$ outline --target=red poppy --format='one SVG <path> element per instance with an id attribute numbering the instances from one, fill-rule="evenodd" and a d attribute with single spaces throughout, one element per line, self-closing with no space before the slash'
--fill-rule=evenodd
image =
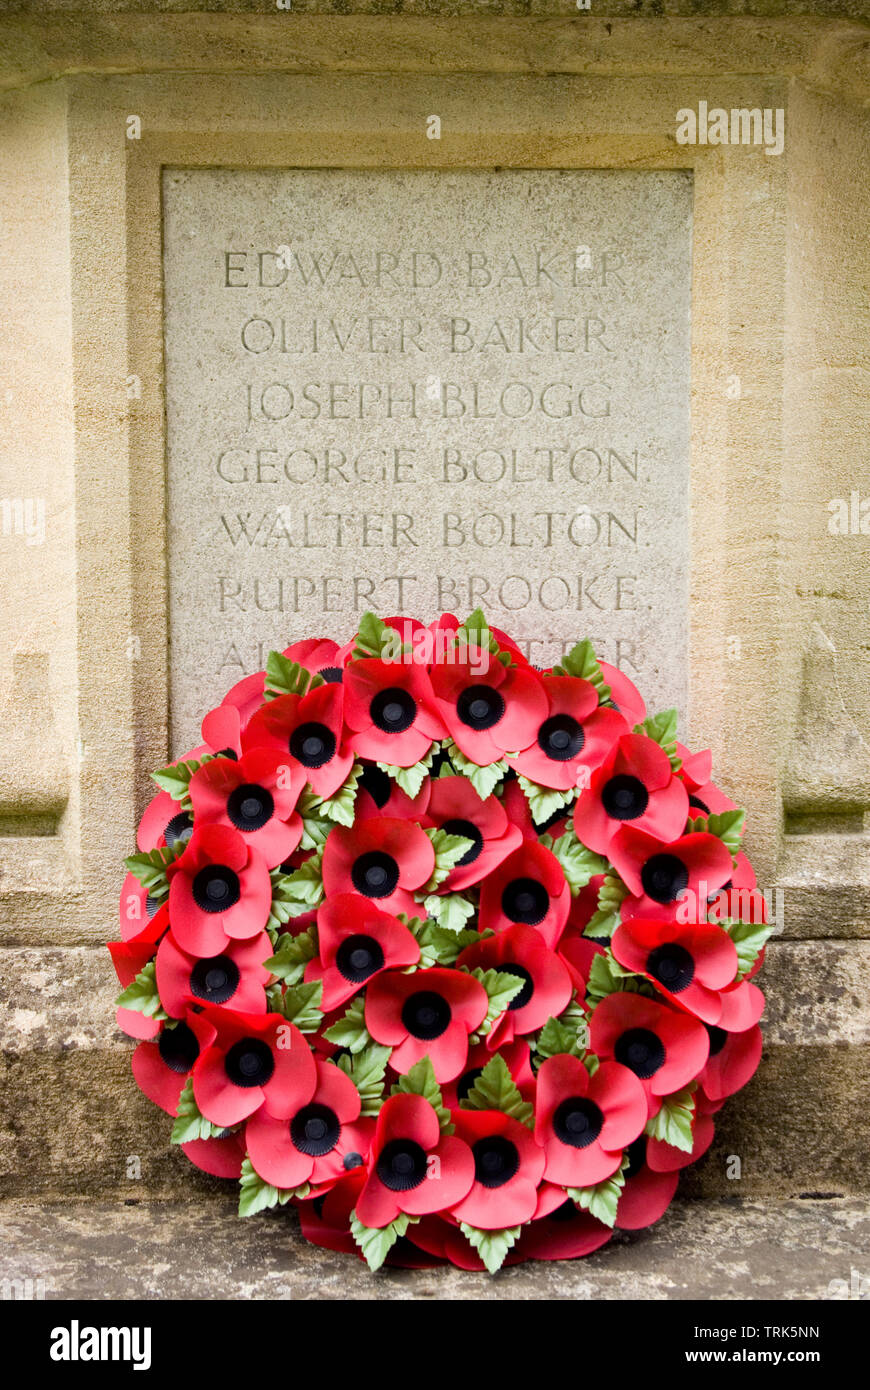
<path id="1" fill-rule="evenodd" d="M 177 1113 L 178 1102 L 188 1076 L 200 1056 L 211 1044 L 215 1036 L 215 1029 L 208 1019 L 191 1012 L 184 1020 L 160 1026 L 156 1041 L 142 1042 L 135 1050 L 131 1060 L 132 1072 L 138 1086 L 152 1102 L 173 1116 Z"/>
<path id="2" fill-rule="evenodd" d="M 606 856 L 614 835 L 628 823 L 662 841 L 671 841 L 683 833 L 688 813 L 688 794 L 684 785 L 673 773 L 669 757 L 655 741 L 643 735 L 628 734 L 620 738 L 605 761 L 593 774 L 588 788 L 580 792 L 574 811 L 574 827 L 578 837 L 586 847 Z"/>
<path id="3" fill-rule="evenodd" d="M 344 673 L 345 698 L 344 709 L 345 723 L 350 731 L 349 744 L 359 756 L 401 767 L 412 767 L 427 755 L 433 742 L 445 737 L 445 729 L 437 710 L 431 685 L 425 669 L 411 661 L 384 661 L 373 657 L 351 661 Z"/>
<path id="4" fill-rule="evenodd" d="M 123 942 L 109 942 L 108 946 L 119 982 L 124 991 L 154 956 L 161 938 L 167 930 L 169 922 L 167 910 L 165 906 L 134 936 L 129 936 Z M 139 1039 L 148 1039 L 156 1036 L 161 1026 L 160 1021 L 137 1010 L 118 1006 L 116 1013 L 117 1024 L 127 1035 Z"/>
<path id="5" fill-rule="evenodd" d="M 732 862 L 730 852 L 719 837 L 703 832 L 684 835 L 670 842 L 664 842 L 643 831 L 624 826 L 611 840 L 609 858 L 631 892 L 620 908 L 623 920 L 634 917 L 668 918 L 680 913 L 681 920 L 705 922 L 707 913 L 707 896 L 721 887 L 730 878 Z"/>
<path id="6" fill-rule="evenodd" d="M 215 1177 L 238 1180 L 241 1174 L 242 1165 L 245 1155 L 245 1132 L 243 1128 L 238 1131 L 233 1131 L 205 1139 L 192 1140 L 180 1145 L 187 1158 L 198 1168 Z"/>
<path id="7" fill-rule="evenodd" d="M 397 818 L 380 817 L 362 821 L 349 828 L 337 824 L 330 832 L 324 847 L 322 870 L 326 897 L 353 892 L 370 899 L 382 910 L 394 914 L 414 915 L 416 907 L 414 892 L 422 888 L 434 872 L 435 858 L 432 842 L 418 825 Z"/>
<path id="8" fill-rule="evenodd" d="M 437 1115 L 429 1102 L 419 1095 L 397 1094 L 386 1101 L 379 1113 L 366 1171 L 366 1180 L 357 1202 L 356 1214 L 360 1222 L 369 1227 L 383 1228 L 402 1212 L 422 1216 L 453 1206 L 467 1194 L 474 1180 L 474 1158 L 468 1145 L 459 1138 L 442 1134 Z"/>
<path id="9" fill-rule="evenodd" d="M 731 876 L 717 892 L 708 894 L 707 901 L 707 920 L 716 923 L 722 923 L 730 919 L 753 924 L 762 924 L 768 921 L 767 904 L 763 894 L 757 888 L 756 876 L 748 858 L 742 851 L 738 851 Z M 761 968 L 758 961 L 755 968 Z"/>
<path id="10" fill-rule="evenodd" d="M 266 931 L 244 940 L 227 939 L 219 954 L 211 957 L 201 957 L 184 950 L 175 939 L 174 932 L 170 930 L 161 942 L 156 959 L 156 980 L 162 1004 L 171 1017 L 183 1018 L 188 1008 L 209 1004 L 246 1013 L 266 1013 L 265 987 L 272 976 L 262 963 L 274 953 Z"/>
<path id="11" fill-rule="evenodd" d="M 306 695 L 285 694 L 263 705 L 252 717 L 242 735 L 242 746 L 245 751 L 262 746 L 276 749 L 299 764 L 315 795 L 324 799 L 330 799 L 345 782 L 352 768 L 355 754 L 344 743 L 343 708 L 343 688 L 336 684 L 325 684 L 309 691 Z"/>
<path id="12" fill-rule="evenodd" d="M 677 1092 L 698 1076 L 707 1061 L 709 1046 L 707 1032 L 703 1024 L 690 1015 L 637 993 L 617 992 L 602 999 L 592 1011 L 589 1026 L 590 1049 L 602 1059 L 614 1059 L 630 1069 L 641 1081 L 648 1097 L 651 1115 L 657 1112 L 659 1098 Z"/>
<path id="13" fill-rule="evenodd" d="M 429 802 L 433 783 L 431 777 L 424 779 L 418 794 L 413 798 L 403 791 L 392 778 L 373 762 L 364 765 L 358 780 L 358 787 L 354 810 L 355 822 L 378 817 L 405 819 L 425 823 L 425 815 Z"/>
<path id="14" fill-rule="evenodd" d="M 555 855 L 541 844 L 526 841 L 503 861 L 481 884 L 479 926 L 481 931 L 491 929 L 498 932 L 517 924 L 534 926 L 548 946 L 555 947 L 568 918 L 571 901 L 570 889 L 561 866 Z"/>
<path id="15" fill-rule="evenodd" d="M 398 919 L 357 894 L 345 893 L 331 898 L 318 910 L 318 957 L 309 962 L 305 971 L 305 981 L 323 980 L 322 1007 L 325 1012 L 336 1010 L 384 970 L 403 969 L 420 961 L 420 947 L 410 931 Z"/>
<path id="16" fill-rule="evenodd" d="M 762 1030 L 756 1025 L 738 1033 L 728 1033 L 718 1026 L 708 1027 L 709 1043 L 709 1058 L 699 1077 L 699 1085 L 704 1095 L 712 1102 L 720 1102 L 735 1093 L 748 1083 L 757 1070 L 762 1054 Z"/>
<path id="17" fill-rule="evenodd" d="M 197 828 L 204 824 L 223 824 L 234 828 L 244 835 L 248 843 L 262 854 L 270 868 L 277 867 L 295 850 L 302 836 L 302 821 L 295 809 L 298 798 L 305 786 L 305 775 L 295 762 L 272 748 L 255 748 L 238 760 L 218 758 L 207 763 L 192 776 L 189 787 Z"/>
<path id="18" fill-rule="evenodd" d="M 555 1260 L 576 1258 L 587 1255 L 604 1246 L 612 1237 L 612 1229 L 578 1208 L 572 1200 L 566 1197 L 564 1189 L 545 1181 L 539 1189 L 535 1217 L 523 1230 L 515 1249 L 523 1259 Z"/>
<path id="19" fill-rule="evenodd" d="M 548 948 L 536 928 L 516 924 L 465 949 L 458 958 L 457 964 L 470 970 L 475 968 L 494 969 L 518 977 L 524 985 L 493 1025 L 486 1039 L 487 1047 L 492 1051 L 518 1036 L 536 1031 L 551 1017 L 555 1017 L 566 1008 L 572 997 L 573 985 L 568 968 L 552 950 Z"/>
<path id="20" fill-rule="evenodd" d="M 688 815 L 693 819 L 736 809 L 736 805 L 710 780 L 712 757 L 710 750 L 705 750 L 693 755 L 681 744 L 677 742 L 676 750 L 683 762 L 677 774 L 685 785 L 689 796 L 689 808 Z"/>
<path id="21" fill-rule="evenodd" d="M 316 1087 L 310 1098 L 300 1101 L 289 1117 L 276 1118 L 262 1108 L 248 1120 L 246 1130 L 248 1155 L 254 1168 L 262 1179 L 279 1189 L 295 1188 L 307 1182 L 315 1186 L 332 1185 L 347 1171 L 363 1162 L 371 1139 L 365 1125 L 358 1125 L 361 1103 L 359 1092 L 347 1075 L 331 1062 L 316 1061 Z"/>
<path id="22" fill-rule="evenodd" d="M 628 1230 L 642 1229 L 658 1221 L 670 1204 L 677 1189 L 679 1178 L 679 1171 L 657 1172 L 648 1165 L 646 1157 L 648 1146 L 647 1136 L 642 1135 L 628 1148 L 629 1162 L 625 1175 L 625 1183 L 619 1198 L 615 1223 L 616 1228 Z"/>
<path id="23" fill-rule="evenodd" d="M 181 948 L 194 955 L 206 957 L 220 954 L 229 938 L 246 939 L 257 935 L 263 930 L 270 914 L 272 890 L 268 866 L 262 856 L 248 844 L 240 832 L 221 825 L 205 825 L 195 831 L 183 855 L 167 867 L 167 877 L 170 883 L 169 910 L 175 939 Z"/>
<path id="24" fill-rule="evenodd" d="M 291 661 L 300 665 L 313 674 L 318 674 L 328 683 L 340 683 L 349 653 L 349 647 L 340 648 L 334 640 L 323 638 L 312 638 L 298 641 L 285 649 L 283 655 Z"/>
<path id="25" fill-rule="evenodd" d="M 690 1151 L 685 1151 L 659 1140 L 648 1138 L 646 1149 L 646 1163 L 653 1172 L 665 1173 L 679 1171 L 699 1160 L 710 1147 L 714 1137 L 715 1127 L 711 1114 L 698 1104 L 699 1093 L 695 1091 L 696 1104 L 692 1130 L 693 1145 Z"/>
<path id="26" fill-rule="evenodd" d="M 397 1072 L 404 1073 L 428 1054 L 438 1083 L 455 1079 L 465 1067 L 468 1051 L 468 1036 L 483 1023 L 488 1007 L 488 996 L 482 985 L 472 976 L 457 970 L 435 967 L 408 974 L 392 972 L 375 977 L 366 990 L 365 1009 L 366 1027 L 376 1041 L 394 1048 L 389 1063 Z"/>
<path id="27" fill-rule="evenodd" d="M 189 813 L 181 809 L 180 804 L 164 791 L 160 791 L 149 803 L 143 814 L 136 835 L 137 847 L 142 853 L 164 846 L 174 847 L 190 840 L 193 828 L 193 820 Z"/>
<path id="28" fill-rule="evenodd" d="M 508 758 L 509 765 L 518 773 L 543 786 L 565 791 L 575 788 L 588 779 L 588 774 L 608 757 L 621 736 L 629 733 L 629 727 L 622 715 L 611 709 L 599 705 L 597 692 L 592 684 L 579 678 L 545 675 L 540 680 L 548 704 L 529 743 Z"/>
<path id="29" fill-rule="evenodd" d="M 452 738 L 466 757 L 480 765 L 487 765 L 529 745 L 547 714 L 547 699 L 537 673 L 519 666 L 504 667 L 492 654 L 469 647 L 467 661 L 446 662 L 432 668 L 431 678 L 438 708 Z"/>
<path id="30" fill-rule="evenodd" d="M 448 776 L 434 779 L 424 824 L 470 839 L 472 844 L 439 888 L 440 893 L 452 893 L 484 879 L 522 843 L 522 835 L 518 827 L 510 823 L 504 807 L 494 794 L 483 800 L 465 776 Z"/>
<path id="31" fill-rule="evenodd" d="M 537 1203 L 537 1190 L 544 1171 L 545 1155 L 526 1126 L 499 1111 L 459 1110 L 451 1111 L 456 1135 L 470 1146 L 474 1162 L 474 1182 L 466 1195 L 450 1208 L 453 1218 L 480 1229 L 495 1230 L 522 1224 L 533 1217 Z"/>
<path id="32" fill-rule="evenodd" d="M 599 665 L 605 681 L 610 687 L 609 703 L 623 715 L 631 728 L 643 722 L 646 717 L 646 708 L 643 698 L 632 681 L 620 669 L 600 660 Z"/>
<path id="33" fill-rule="evenodd" d="M 613 934 L 611 948 L 617 961 L 627 969 L 650 978 L 670 1000 L 709 1024 L 718 1023 L 722 1012 L 722 991 L 734 981 L 738 966 L 736 946 L 726 932 L 717 926 L 695 925 L 639 918 L 623 921 Z"/>
<path id="34" fill-rule="evenodd" d="M 456 1109 L 466 1097 L 487 1064 L 492 1058 L 492 1054 L 485 1041 L 470 1047 L 464 1069 L 454 1081 L 442 1084 L 442 1095 L 445 1106 Z M 524 1100 L 534 1102 L 536 1087 L 535 1075 L 531 1065 L 531 1053 L 529 1045 L 525 1040 L 519 1038 L 500 1046 L 499 1052 Z"/>
<path id="35" fill-rule="evenodd" d="M 366 1179 L 366 1170 L 363 1163 L 350 1168 L 340 1180 L 324 1192 L 312 1198 L 301 1201 L 298 1206 L 301 1230 L 305 1239 L 319 1247 L 362 1256 L 350 1230 L 350 1218 Z"/>
<path id="36" fill-rule="evenodd" d="M 641 1083 L 631 1070 L 617 1062 L 603 1061 L 592 1078 L 580 1058 L 565 1054 L 547 1058 L 538 1072 L 537 1085 L 535 1137 L 546 1155 L 545 1175 L 548 1181 L 568 1187 L 590 1187 L 612 1176 L 618 1169 L 622 1160 L 622 1150 L 642 1132 L 648 1118 L 647 1096 Z"/>
<path id="37" fill-rule="evenodd" d="M 202 1013 L 214 1027 L 216 1035 L 212 1044 L 202 1052 L 193 1070 L 194 1097 L 200 1110 L 212 1123 L 227 1127 L 246 1119 L 264 1106 L 270 1115 L 286 1120 L 313 1095 L 317 1082 L 315 1060 L 304 1035 L 279 1014 L 247 1014 L 206 1006 Z"/>

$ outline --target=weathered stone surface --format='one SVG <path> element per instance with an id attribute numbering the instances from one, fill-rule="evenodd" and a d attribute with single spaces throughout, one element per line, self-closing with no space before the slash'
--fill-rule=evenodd
<path id="1" fill-rule="evenodd" d="M 830 1288 L 832 1279 L 849 1282 L 853 1268 L 866 1277 L 870 1216 L 865 1200 L 769 1202 L 750 1201 L 676 1202 L 657 1226 L 632 1235 L 620 1233 L 598 1253 L 574 1262 L 534 1262 L 506 1269 L 494 1278 L 447 1268 L 418 1271 L 384 1270 L 374 1276 L 351 1257 L 309 1246 L 299 1235 L 295 1215 L 285 1212 L 238 1220 L 228 1202 L 206 1207 L 172 1203 L 61 1205 L 7 1204 L 0 1213 L 0 1279 L 41 1281 L 46 1299 L 264 1299 L 299 1300 L 398 1299 L 606 1299 L 817 1300 L 842 1295 L 842 1285 Z"/>
<path id="2" fill-rule="evenodd" d="M 164 173 L 166 338 L 172 738 L 177 753 L 196 744 L 202 716 L 234 681 L 264 665 L 267 651 L 317 633 L 347 641 L 365 608 L 432 619 L 445 609 L 463 616 L 479 605 L 543 667 L 584 636 L 637 681 L 651 709 L 674 706 L 687 715 L 690 179 L 679 173 L 599 171 L 379 172 L 342 169 L 244 172 L 170 169 Z"/>

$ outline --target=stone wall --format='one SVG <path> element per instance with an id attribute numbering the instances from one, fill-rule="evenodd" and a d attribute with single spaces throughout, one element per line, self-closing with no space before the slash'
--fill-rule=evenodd
<path id="1" fill-rule="evenodd" d="M 747 845 L 763 887 L 784 889 L 784 932 L 768 948 L 766 1056 L 755 1082 L 725 1110 L 715 1150 L 690 1178 L 692 1192 L 733 1193 L 724 1158 L 742 1156 L 741 1194 L 866 1191 L 870 883 L 866 811 L 870 804 L 869 537 L 829 531 L 829 501 L 867 492 L 867 259 L 870 29 L 861 3 L 596 3 L 589 14 L 564 3 L 386 5 L 295 3 L 290 14 L 252 5 L 115 5 L 5 4 L 0 22 L 0 311 L 0 494 L 44 506 L 44 540 L 33 507 L 0 542 L 3 766 L 0 776 L 0 978 L 5 1007 L 0 1173 L 8 1193 L 130 1195 L 126 1158 L 143 1161 L 137 1193 L 193 1195 L 209 1183 L 167 1151 L 167 1126 L 129 1080 L 130 1043 L 113 1028 L 113 971 L 99 943 L 115 933 L 120 868 L 147 793 L 147 773 L 169 757 L 168 686 L 161 183 L 162 167 L 549 168 L 688 170 L 693 174 L 690 740 L 712 748 L 723 786 L 750 810 Z M 676 145 L 675 112 L 699 104 L 785 109 L 785 153 L 772 159 L 759 148 Z M 440 113 L 442 140 L 426 141 L 425 118 Z M 128 115 L 141 118 L 141 140 L 126 139 Z"/>

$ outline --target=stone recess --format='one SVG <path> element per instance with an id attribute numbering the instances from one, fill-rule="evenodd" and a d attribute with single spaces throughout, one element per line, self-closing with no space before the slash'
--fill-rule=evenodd
<path id="1" fill-rule="evenodd" d="M 0 978 L 3 982 L 2 1184 L 5 1194 L 105 1198 L 104 1208 L 57 1217 L 71 1250 L 67 1289 L 100 1291 L 91 1241 L 122 1251 L 155 1232 L 140 1276 L 102 1287 L 142 1291 L 168 1238 L 159 1207 L 129 1208 L 128 1158 L 140 1157 L 139 1196 L 195 1200 L 185 1209 L 196 1250 L 227 1257 L 228 1287 L 262 1258 L 261 1291 L 304 1296 L 308 1279 L 344 1298 L 348 1283 L 340 1260 L 292 1247 L 290 1282 L 269 1223 L 221 1224 L 212 1247 L 196 1199 L 223 1191 L 167 1149 L 168 1120 L 138 1096 L 129 1074 L 130 1045 L 113 1030 L 111 964 L 95 944 L 116 933 L 120 861 L 131 849 L 151 770 L 168 759 L 170 723 L 161 177 L 163 169 L 614 170 L 692 176 L 689 678 L 691 742 L 710 747 L 724 786 L 751 812 L 747 846 L 764 888 L 784 888 L 784 937 L 769 949 L 766 1058 L 749 1089 L 724 1109 L 714 1149 L 683 1184 L 690 1196 L 661 1230 L 577 1272 L 510 1274 L 519 1296 L 623 1296 L 626 1278 L 645 1296 L 745 1296 L 762 1288 L 815 1298 L 866 1249 L 866 1225 L 848 1196 L 867 1191 L 870 898 L 866 747 L 870 716 L 870 537 L 831 533 L 829 503 L 866 492 L 870 302 L 866 293 L 870 71 L 870 29 L 865 1 L 594 0 L 595 14 L 579 15 L 570 0 L 479 5 L 406 0 L 397 16 L 378 0 L 342 6 L 299 0 L 292 14 L 263 13 L 259 0 L 226 0 L 219 13 L 182 1 L 5 6 L 0 21 L 0 312 L 0 494 L 45 503 L 45 543 L 1 536 L 0 713 L 6 762 L 0 788 Z M 784 109 L 786 151 L 675 145 L 675 112 L 699 104 Z M 42 1269 L 45 1211 L 5 1220 Z M 427 1297 L 430 1285 L 416 1275 L 389 1285 L 396 1297 Z M 204 1288 L 194 1256 L 177 1264 L 178 1287 Z M 727 1252 L 737 1210 L 747 1233 L 739 1255 Z M 441 114 L 442 140 L 425 140 L 425 119 Z M 450 1274 L 438 1288 L 466 1296 L 469 1283 Z M 739 1185 L 725 1176 L 731 1155 L 742 1159 Z M 767 1215 L 756 1197 L 792 1198 Z M 141 140 L 125 138 L 131 114 L 141 118 Z M 816 1261 L 805 1284 L 799 1261 Z"/>

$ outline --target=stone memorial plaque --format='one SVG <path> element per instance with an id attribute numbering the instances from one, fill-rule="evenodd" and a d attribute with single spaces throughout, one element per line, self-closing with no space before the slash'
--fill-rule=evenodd
<path id="1" fill-rule="evenodd" d="M 675 704 L 685 716 L 687 689 L 691 178 L 687 173 L 533 170 L 442 172 L 289 169 L 257 172 L 168 169 L 163 176 L 172 747 L 195 745 L 201 716 L 235 680 L 263 665 L 268 650 L 312 634 L 348 639 L 364 609 L 431 619 L 445 609 L 464 617 L 475 607 L 519 637 L 533 663 L 547 666 L 582 636 L 639 683 L 651 708 Z"/>

